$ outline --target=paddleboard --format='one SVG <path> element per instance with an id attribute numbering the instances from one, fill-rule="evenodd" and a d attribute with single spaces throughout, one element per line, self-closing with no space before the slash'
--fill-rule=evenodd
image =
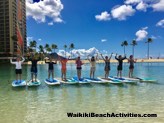
<path id="1" fill-rule="evenodd" d="M 85 77 L 86 80 L 90 82 L 97 83 L 103 82 L 102 81 L 102 80 L 97 78 L 93 78 Z"/>
<path id="2" fill-rule="evenodd" d="M 77 77 L 73 77 L 72 79 L 76 81 L 81 84 L 87 84 L 91 82 L 88 81 L 84 78 L 77 79 L 79 78 Z"/>
<path id="3" fill-rule="evenodd" d="M 122 82 L 117 80 L 112 80 L 108 78 L 109 79 L 103 78 L 98 77 L 98 79 L 102 80 L 103 82 L 116 84 L 122 84 Z"/>
<path id="4" fill-rule="evenodd" d="M 118 81 L 126 83 L 136 83 L 137 81 L 127 79 L 123 78 L 116 77 L 112 76 L 107 77 L 113 81 Z"/>
<path id="5" fill-rule="evenodd" d="M 65 80 L 61 80 L 60 79 L 61 83 L 66 84 L 79 84 L 79 82 L 69 78 Z"/>
<path id="6" fill-rule="evenodd" d="M 33 83 L 31 79 L 27 84 L 29 86 L 37 86 L 41 85 L 40 79 L 39 81 L 37 78 L 37 81 L 33 81 Z"/>
<path id="7" fill-rule="evenodd" d="M 141 78 L 143 77 L 139 78 L 141 77 L 136 77 L 137 80 L 138 78 L 140 82 L 157 82 L 157 80 L 150 78 Z"/>
<path id="8" fill-rule="evenodd" d="M 139 82 L 139 79 L 126 77 L 121 77 L 124 79 L 130 80 L 135 82 Z"/>
<path id="9" fill-rule="evenodd" d="M 111 83 L 114 82 L 109 79 L 104 78 L 100 77 L 96 77 L 102 81 L 98 83 Z"/>
<path id="10" fill-rule="evenodd" d="M 53 80 L 51 79 L 45 79 L 45 83 L 49 85 L 60 85 L 60 81 L 59 80 L 54 78 Z"/>
<path id="11" fill-rule="evenodd" d="M 24 80 L 19 81 L 21 80 L 16 81 L 18 80 L 14 80 L 13 82 L 12 80 L 12 85 L 13 87 L 17 87 L 26 86 L 26 81 Z"/>

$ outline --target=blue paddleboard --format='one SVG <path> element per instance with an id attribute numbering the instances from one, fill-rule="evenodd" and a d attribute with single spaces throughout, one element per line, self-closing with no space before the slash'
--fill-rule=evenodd
<path id="1" fill-rule="evenodd" d="M 33 81 L 33 83 L 31 79 L 27 84 L 29 86 L 37 86 L 41 85 L 40 79 L 39 81 L 37 78 L 37 81 Z"/>
<path id="2" fill-rule="evenodd" d="M 84 78 L 77 79 L 79 78 L 77 77 L 76 77 L 71 78 L 79 83 L 83 84 L 90 83 L 89 81 Z"/>
<path id="3" fill-rule="evenodd" d="M 24 80 L 20 80 L 22 81 L 18 80 L 18 81 L 14 80 L 12 83 L 12 86 L 15 87 L 26 86 L 26 81 Z"/>
<path id="4" fill-rule="evenodd" d="M 60 85 L 60 81 L 59 80 L 54 78 L 55 79 L 45 79 L 45 83 L 49 85 Z"/>

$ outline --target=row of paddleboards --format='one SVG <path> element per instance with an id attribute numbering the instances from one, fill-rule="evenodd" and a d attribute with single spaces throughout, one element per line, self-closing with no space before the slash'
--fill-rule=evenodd
<path id="1" fill-rule="evenodd" d="M 133 78 L 124 77 L 120 78 L 114 76 L 110 76 L 107 78 L 98 77 L 96 78 L 91 78 L 87 77 L 78 79 L 78 77 L 74 77 L 66 80 L 62 80 L 54 78 L 55 79 L 45 79 L 44 82 L 49 85 L 60 85 L 61 83 L 66 84 L 81 84 L 98 83 L 103 84 L 107 83 L 118 84 L 129 83 L 146 82 L 156 82 L 157 80 L 149 78 L 141 78 L 137 77 Z M 18 81 L 18 83 L 15 79 L 12 83 L 13 88 L 14 87 L 25 86 L 37 86 L 41 85 L 41 84 L 40 80 L 36 79 L 38 80 L 34 81 L 31 80 L 27 82 L 24 80 Z"/>

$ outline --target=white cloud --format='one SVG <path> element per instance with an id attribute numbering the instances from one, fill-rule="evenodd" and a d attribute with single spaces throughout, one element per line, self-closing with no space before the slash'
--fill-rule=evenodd
<path id="1" fill-rule="evenodd" d="M 99 52 L 95 47 L 93 47 L 87 50 L 85 49 L 73 49 L 72 51 L 72 55 L 73 57 L 77 57 L 80 56 L 82 58 L 87 58 L 85 57 L 89 55 L 92 56 Z M 64 56 L 65 56 L 65 51 L 63 50 L 59 50 L 58 53 L 59 55 Z M 71 55 L 71 52 L 66 52 L 66 55 L 67 57 Z"/>
<path id="2" fill-rule="evenodd" d="M 33 37 L 27 37 L 27 42 L 28 42 L 33 40 Z"/>
<path id="3" fill-rule="evenodd" d="M 156 38 L 157 40 L 157 37 L 153 35 L 150 37 L 155 40 Z"/>
<path id="4" fill-rule="evenodd" d="M 136 7 L 136 9 L 142 11 L 146 12 L 147 10 L 148 5 L 146 3 L 142 2 L 140 2 Z"/>
<path id="5" fill-rule="evenodd" d="M 145 30 L 149 28 L 146 26 L 146 27 L 141 28 L 144 30 Z"/>
<path id="6" fill-rule="evenodd" d="M 61 14 L 60 14 L 64 7 L 63 6 L 63 5 L 60 0 L 42 0 L 41 2 L 41 0 L 38 2 L 33 2 L 33 0 L 26 0 L 26 15 L 27 17 L 31 17 L 36 21 L 39 23 L 42 22 L 46 22 L 46 19 L 47 17 L 52 19 L 53 22 L 56 22 L 59 23 L 64 21 L 61 19 Z"/>
<path id="7" fill-rule="evenodd" d="M 112 9 L 111 11 L 112 17 L 117 19 L 120 20 L 126 20 L 127 16 L 131 16 L 134 15 L 135 11 L 136 10 L 131 7 L 133 6 L 127 5 L 121 5 L 123 6 L 119 6 L 117 7 Z"/>
<path id="8" fill-rule="evenodd" d="M 135 35 L 137 36 L 137 37 L 136 41 L 141 41 L 147 37 L 148 33 L 146 30 L 148 27 L 145 27 L 137 31 Z"/>
<path id="9" fill-rule="evenodd" d="M 164 11 L 164 0 L 158 0 L 160 1 L 154 4 L 152 4 L 152 9 L 153 7 L 154 11 Z"/>
<path id="10" fill-rule="evenodd" d="M 106 42 L 108 40 L 106 39 L 101 39 L 101 42 Z"/>
<path id="11" fill-rule="evenodd" d="M 40 39 L 39 37 L 38 41 L 42 41 L 41 37 Z"/>
<path id="12" fill-rule="evenodd" d="M 53 22 L 49 22 L 48 25 L 51 26 L 55 24 Z"/>
<path id="13" fill-rule="evenodd" d="M 107 21 L 111 19 L 110 16 L 110 14 L 106 11 L 105 11 L 100 14 L 102 15 L 97 15 L 95 16 L 96 20 L 101 21 Z"/>
<path id="14" fill-rule="evenodd" d="M 128 4 L 136 4 L 141 2 L 143 0 L 127 0 L 123 3 Z"/>
<path id="15" fill-rule="evenodd" d="M 159 21 L 156 25 L 156 26 L 164 28 L 164 19 L 163 19 Z"/>

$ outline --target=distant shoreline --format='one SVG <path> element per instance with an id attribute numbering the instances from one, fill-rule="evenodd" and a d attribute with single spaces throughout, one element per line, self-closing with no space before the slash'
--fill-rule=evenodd
<path id="1" fill-rule="evenodd" d="M 160 62 L 158 63 L 163 62 L 164 62 L 164 59 L 137 59 L 137 63 L 151 63 Z M 75 63 L 75 60 L 70 60 L 66 63 L 70 64 L 71 63 Z M 117 63 L 117 60 L 113 59 L 111 59 L 111 63 Z M 98 60 L 97 63 L 104 63 L 104 60 Z M 39 61 L 38 64 L 45 64 L 45 61 Z M 83 63 L 89 63 L 89 61 L 87 60 L 82 60 Z M 24 64 L 31 64 L 30 60 L 29 62 L 24 62 Z M 127 61 L 128 60 L 124 60 L 125 64 Z M 58 60 L 58 62 L 59 62 L 59 61 Z"/>

